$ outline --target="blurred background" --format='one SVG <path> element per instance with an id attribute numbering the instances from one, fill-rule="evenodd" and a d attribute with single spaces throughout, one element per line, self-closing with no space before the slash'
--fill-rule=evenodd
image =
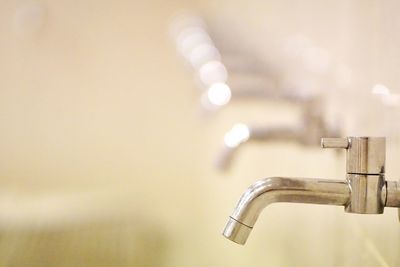
<path id="1" fill-rule="evenodd" d="M 331 128 L 340 128 L 340 135 L 387 136 L 387 180 L 400 179 L 400 124 L 400 68 L 400 1 L 313 1 L 90 1 L 0 0 L 0 266 L 330 266 L 399 266 L 400 227 L 396 209 L 387 209 L 381 216 L 348 214 L 340 207 L 281 203 L 268 207 L 261 216 L 247 245 L 240 246 L 222 237 L 222 229 L 242 192 L 257 179 L 272 176 L 317 177 L 344 179 L 345 169 L 344 152 L 326 151 L 294 141 L 251 142 L 238 151 L 227 169 L 222 171 L 214 166 L 226 134 L 236 123 L 267 125 L 294 124 L 300 120 L 303 107 L 291 100 L 281 101 L 283 93 L 323 99 L 322 109 L 317 112 Z M 194 27 L 208 33 L 216 49 L 208 47 L 188 56 L 187 30 Z M 262 90 L 280 80 L 273 97 L 235 97 L 234 85 L 239 93 L 255 84 Z M 214 62 L 220 60 L 226 64 L 202 75 L 198 68 L 210 54 Z M 204 78 L 217 79 L 222 78 L 215 100 L 204 84 Z"/>

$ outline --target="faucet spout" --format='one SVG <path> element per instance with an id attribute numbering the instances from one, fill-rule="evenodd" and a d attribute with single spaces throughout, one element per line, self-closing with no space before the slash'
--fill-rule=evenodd
<path id="1" fill-rule="evenodd" d="M 340 180 L 315 179 L 309 178 L 296 178 L 272 177 L 257 181 L 245 191 L 241 197 L 224 230 L 223 235 L 230 240 L 242 245 L 245 243 L 259 215 L 264 208 L 270 204 L 277 202 L 289 202 L 333 205 L 346 206 L 350 199 L 350 189 L 349 185 L 346 181 Z"/>

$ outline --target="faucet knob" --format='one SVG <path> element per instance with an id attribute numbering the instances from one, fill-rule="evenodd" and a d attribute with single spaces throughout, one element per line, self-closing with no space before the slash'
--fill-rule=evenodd
<path id="1" fill-rule="evenodd" d="M 321 138 L 321 144 L 322 148 L 343 148 L 347 150 L 346 169 L 348 174 L 358 174 L 373 175 L 384 174 L 385 170 L 385 137 L 348 137 L 346 138 Z"/>
<path id="2" fill-rule="evenodd" d="M 350 140 L 347 138 L 321 138 L 321 147 L 324 148 L 339 148 L 348 149 L 350 145 Z"/>

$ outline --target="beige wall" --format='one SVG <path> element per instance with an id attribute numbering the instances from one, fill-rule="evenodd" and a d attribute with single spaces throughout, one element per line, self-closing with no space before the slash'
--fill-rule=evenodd
<path id="1" fill-rule="evenodd" d="M 400 169 L 396 163 L 399 144 L 397 118 L 400 114 L 399 106 L 386 107 L 369 93 L 374 84 L 383 83 L 395 93 L 399 92 L 399 3 L 391 1 L 220 1 L 167 1 L 0 1 L 0 157 L 0 224 L 6 233 L 9 228 L 25 229 L 68 229 L 77 223 L 90 225 L 93 221 L 128 220 L 137 232 L 143 231 L 147 236 L 160 235 L 165 242 L 162 266 L 399 266 L 400 260 L 398 254 L 400 233 L 396 210 L 388 210 L 381 216 L 361 216 L 344 213 L 342 208 L 307 205 L 277 204 L 264 211 L 246 247 L 241 247 L 223 238 L 220 233 L 228 216 L 241 193 L 253 181 L 270 175 L 340 178 L 344 176 L 344 158 L 330 151 L 282 143 L 251 145 L 241 150 L 230 173 L 220 174 L 211 167 L 224 132 L 236 121 L 263 121 L 271 123 L 295 120 L 296 107 L 274 103 L 263 105 L 231 105 L 215 116 L 208 118 L 199 116 L 198 93 L 189 71 L 185 69 L 168 34 L 170 20 L 182 9 L 194 10 L 215 23 L 235 22 L 240 37 L 259 44 L 258 48 L 268 55 L 268 43 L 298 34 L 306 35 L 314 44 L 327 50 L 331 56 L 334 66 L 322 80 L 327 83 L 328 120 L 339 115 L 346 135 L 388 135 L 387 161 L 388 179 L 400 178 Z M 144 247 L 140 238 L 122 235 L 114 239 Z M 351 72 L 351 79 L 339 83 L 335 71 L 343 70 Z M 3 253 L 2 257 L 12 264 L 13 258 Z M 152 253 L 157 255 L 156 247 L 148 246 Z"/>

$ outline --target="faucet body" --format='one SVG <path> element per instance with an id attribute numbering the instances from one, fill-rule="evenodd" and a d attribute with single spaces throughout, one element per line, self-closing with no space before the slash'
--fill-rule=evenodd
<path id="1" fill-rule="evenodd" d="M 270 204 L 277 202 L 289 202 L 334 205 L 344 206 L 346 212 L 364 214 L 382 214 L 385 207 L 400 207 L 400 185 L 396 182 L 386 181 L 384 176 L 385 148 L 385 138 L 358 137 L 340 138 L 327 138 L 322 140 L 322 147 L 347 148 L 347 174 L 345 180 L 329 180 L 319 179 L 274 177 L 261 180 L 249 187 L 241 197 L 224 230 L 223 235 L 229 239 L 239 244 L 244 244 L 254 226 L 261 211 Z"/>

